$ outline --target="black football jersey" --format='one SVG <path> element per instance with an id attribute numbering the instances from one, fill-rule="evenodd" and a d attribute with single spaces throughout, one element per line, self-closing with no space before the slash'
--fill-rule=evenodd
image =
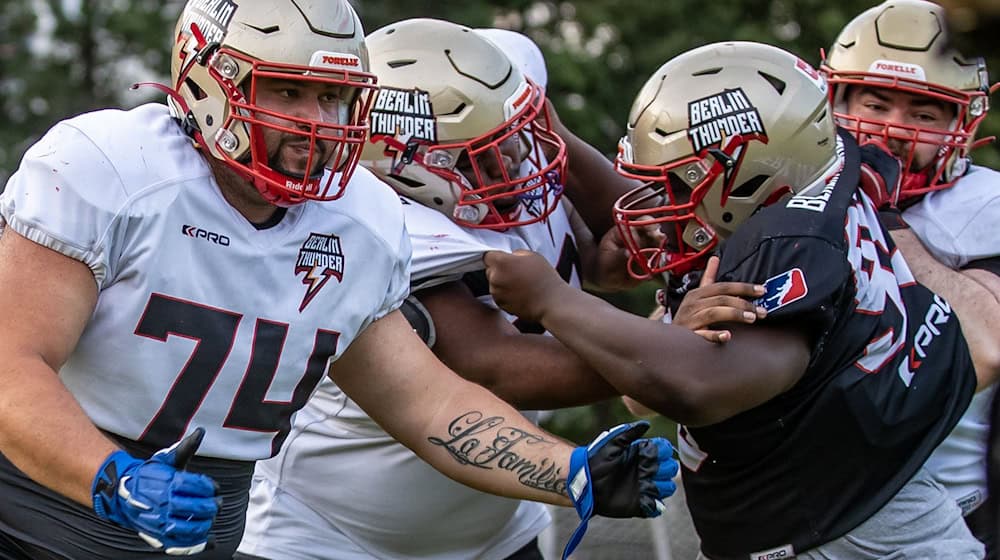
<path id="1" fill-rule="evenodd" d="M 763 209 L 747 221 L 722 247 L 719 280 L 763 283 L 768 291 L 757 302 L 770 311 L 764 322 L 808 330 L 813 345 L 807 371 L 790 390 L 757 407 L 710 426 L 680 429 L 680 447 L 689 506 L 706 555 L 713 559 L 789 557 L 847 534 L 886 504 L 915 473 L 961 417 L 975 390 L 976 381 L 969 352 L 956 318 L 947 302 L 916 282 L 868 199 L 857 187 L 862 152 L 851 138 L 841 134 L 846 165 L 819 195 L 795 197 Z"/>

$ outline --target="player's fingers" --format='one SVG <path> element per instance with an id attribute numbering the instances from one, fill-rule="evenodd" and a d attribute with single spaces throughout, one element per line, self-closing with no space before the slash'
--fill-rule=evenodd
<path id="1" fill-rule="evenodd" d="M 765 290 L 762 285 L 740 282 L 715 282 L 709 285 L 704 285 L 691 292 L 702 298 L 723 295 L 734 296 L 742 298 L 755 298 L 764 294 Z"/>
<path id="2" fill-rule="evenodd" d="M 742 312 L 748 312 L 752 314 L 756 317 L 757 313 L 757 307 L 753 302 L 741 297 L 732 295 L 721 295 L 704 296 L 694 301 L 690 302 L 691 309 L 699 311 L 714 308 L 730 308 Z"/>
<path id="3" fill-rule="evenodd" d="M 488 270 L 502 260 L 507 253 L 500 251 L 488 251 L 484 253 L 483 258 L 484 263 Z"/>
<path id="4" fill-rule="evenodd" d="M 707 264 L 700 281 L 699 287 L 706 287 L 715 283 L 715 279 L 717 274 L 720 260 L 718 256 L 714 256 L 709 257 Z"/>
<path id="5" fill-rule="evenodd" d="M 170 516 L 175 518 L 191 520 L 211 520 L 218 514 L 218 504 L 215 499 L 195 498 L 176 496 L 170 500 Z"/>
<path id="6" fill-rule="evenodd" d="M 175 455 L 174 466 L 179 469 L 185 469 L 187 464 L 197 451 L 203 440 L 205 433 L 205 429 L 201 427 L 197 427 L 193 432 L 179 442 L 175 451 Z"/>
<path id="7" fill-rule="evenodd" d="M 212 478 L 206 475 L 187 472 L 179 472 L 174 475 L 170 490 L 174 495 L 191 497 L 196 498 L 213 497 L 217 495 L 218 491 L 218 486 Z"/>
<path id="8" fill-rule="evenodd" d="M 714 306 L 702 309 L 692 315 L 692 322 L 696 322 L 695 328 L 703 328 L 706 326 L 718 323 L 741 323 L 750 324 L 755 322 L 758 318 L 757 314 L 752 308 L 749 310 L 732 306 L 724 305 L 726 306 Z"/>
<path id="9" fill-rule="evenodd" d="M 211 528 L 213 520 L 199 520 L 175 519 L 164 528 L 163 534 L 180 544 L 192 545 L 204 542 Z"/>
<path id="10" fill-rule="evenodd" d="M 698 329 L 693 332 L 710 342 L 719 343 L 724 343 L 730 340 L 732 335 L 730 331 L 724 330 Z"/>

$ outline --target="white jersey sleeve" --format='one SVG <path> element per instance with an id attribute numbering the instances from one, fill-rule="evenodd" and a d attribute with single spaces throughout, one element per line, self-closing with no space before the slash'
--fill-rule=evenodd
<path id="1" fill-rule="evenodd" d="M 351 180 L 351 198 L 357 199 L 358 208 L 348 210 L 357 215 L 365 215 L 366 209 L 373 206 L 379 209 L 385 214 L 376 222 L 380 228 L 375 235 L 387 245 L 387 253 L 394 256 L 393 266 L 389 275 L 384 298 L 381 304 L 364 324 L 365 328 L 371 323 L 398 309 L 410 292 L 412 268 L 412 241 L 405 224 L 405 217 L 402 206 L 396 198 L 394 191 L 367 170 L 359 166 Z"/>
<path id="2" fill-rule="evenodd" d="M 930 193 L 917 204 L 904 212 L 904 218 L 935 259 L 952 269 L 960 269 L 974 260 L 1000 256 L 1000 173 L 980 166 L 973 166 L 968 174 L 964 176 L 951 188 Z M 986 498 L 986 457 L 985 453 L 990 425 L 989 405 L 996 390 L 994 386 L 975 395 L 967 410 L 953 430 L 928 459 L 926 466 L 936 480 L 944 485 L 966 515 L 980 506 Z"/>
<path id="3" fill-rule="evenodd" d="M 504 232 L 482 229 L 467 229 L 461 227 L 441 213 L 409 199 L 402 198 L 407 228 L 412 246 L 411 281 L 414 290 L 458 279 L 465 273 L 483 269 L 483 256 L 487 251 L 496 250 L 511 252 L 517 249 L 531 249 L 521 237 Z"/>
<path id="4" fill-rule="evenodd" d="M 904 218 L 933 256 L 940 262 L 954 269 L 962 268 L 971 261 L 1000 256 L 1000 173 L 982 166 L 972 166 L 968 174 L 964 176 L 951 188 L 929 193 L 917 204 L 904 212 Z"/>
<path id="5" fill-rule="evenodd" d="M 0 201 L 0 211 L 7 226 L 33 241 L 84 263 L 92 270 L 99 287 L 103 287 L 115 273 L 118 255 L 110 249 L 122 234 L 124 213 L 130 197 L 123 180 L 111 159 L 92 137 L 94 120 L 107 117 L 111 110 L 83 115 L 56 125 L 38 142 L 27 151 L 19 168 L 11 178 Z M 127 143 L 115 143 L 115 149 L 127 150 Z M 80 127 L 86 127 L 91 134 L 82 133 Z M 205 166 L 194 166 L 204 172 Z"/>
<path id="6" fill-rule="evenodd" d="M 288 433 L 292 414 L 306 402 L 328 367 L 368 325 L 398 307 L 408 292 L 410 249 L 398 196 L 386 185 L 359 168 L 342 197 L 335 202 L 294 204 L 272 227 L 258 229 L 226 201 L 207 163 L 162 104 L 152 104 L 127 111 L 109 110 L 83 115 L 58 125 L 30 151 L 0 199 L 0 212 L 9 227 L 90 267 L 100 288 L 94 311 L 58 376 L 98 428 L 158 449 L 176 441 L 193 426 L 205 427 L 206 435 L 198 454 L 232 460 L 256 460 L 274 455 Z"/>

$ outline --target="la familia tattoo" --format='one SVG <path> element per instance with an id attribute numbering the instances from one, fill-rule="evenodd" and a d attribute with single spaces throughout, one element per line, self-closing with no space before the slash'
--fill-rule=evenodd
<path id="1" fill-rule="evenodd" d="M 486 417 L 479 411 L 470 411 L 454 419 L 449 425 L 447 438 L 429 437 L 428 441 L 445 449 L 458 463 L 485 469 L 501 469 L 515 473 L 519 481 L 525 486 L 566 496 L 566 481 L 561 469 L 547 459 L 536 462 L 521 455 L 524 449 L 533 446 L 551 446 L 557 443 L 540 435 L 505 425 L 504 418 L 498 416 Z"/>

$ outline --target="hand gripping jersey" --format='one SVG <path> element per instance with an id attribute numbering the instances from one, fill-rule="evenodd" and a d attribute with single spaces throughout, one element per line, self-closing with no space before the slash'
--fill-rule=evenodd
<path id="1" fill-rule="evenodd" d="M 953 188 L 929 193 L 918 203 L 905 211 L 904 218 L 931 253 L 938 261 L 954 269 L 960 269 L 973 261 L 1000 256 L 1000 173 L 980 166 L 972 166 L 967 174 L 961 177 Z M 975 395 L 967 411 L 953 431 L 930 457 L 926 465 L 936 479 L 944 485 L 966 514 L 981 505 L 986 496 L 986 446 L 990 423 L 989 412 L 996 384 Z"/>
<path id="2" fill-rule="evenodd" d="M 956 319 L 947 302 L 915 282 L 907 266 L 879 222 L 869 199 L 858 188 L 859 153 L 854 141 L 841 134 L 847 164 L 819 196 L 799 196 L 763 209 L 747 221 L 723 246 L 719 280 L 764 283 L 768 290 L 759 303 L 769 310 L 766 323 L 810 330 L 814 343 L 807 371 L 791 389 L 759 406 L 711 426 L 681 429 L 681 452 L 688 503 L 706 555 L 712 559 L 763 558 L 774 550 L 790 556 L 843 536 L 891 500 L 956 424 L 971 399 L 976 383 L 970 357 Z"/>
<path id="3" fill-rule="evenodd" d="M 329 360 L 335 360 L 369 324 L 398 307 L 407 293 L 410 247 L 398 198 L 392 190 L 365 171 L 358 170 L 343 198 L 335 202 L 297 204 L 274 227 L 258 230 L 224 200 L 206 162 L 163 105 L 150 104 L 128 111 L 107 110 L 86 114 L 57 125 L 29 150 L 0 200 L 3 223 L 29 239 L 85 263 L 92 270 L 99 293 L 95 311 L 59 376 L 92 420 L 101 429 L 151 449 L 168 446 L 199 425 L 207 430 L 198 456 L 246 462 L 273 456 L 288 434 L 292 413 L 303 405 L 325 373 Z M 250 470 L 244 462 L 243 487 L 249 484 Z M 220 519 L 238 504 L 226 501 Z"/>
<path id="4" fill-rule="evenodd" d="M 304 409 L 296 415 L 288 443 L 277 457 L 257 464 L 241 553 L 292 560 L 335 558 L 339 560 L 429 558 L 436 560 L 501 560 L 525 546 L 549 524 L 549 516 L 542 504 L 497 497 L 468 488 L 440 474 L 405 447 L 391 438 L 333 383 L 326 380 Z M 441 213 L 404 198 L 405 217 L 413 248 L 412 285 L 425 287 L 481 273 L 483 253 L 490 250 L 532 249 L 544 255 L 574 286 L 579 286 L 577 247 L 563 205 L 543 221 L 502 231 L 461 228 Z"/>

